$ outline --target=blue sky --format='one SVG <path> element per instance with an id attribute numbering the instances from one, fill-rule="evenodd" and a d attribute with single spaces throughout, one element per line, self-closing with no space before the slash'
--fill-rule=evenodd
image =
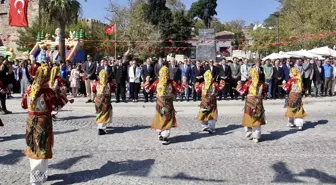
<path id="1" fill-rule="evenodd" d="M 218 13 L 217 17 L 223 22 L 233 20 L 245 20 L 247 24 L 252 23 L 262 23 L 264 19 L 265 19 L 272 13 L 276 11 L 279 5 L 275 0 L 218 0 L 217 13 Z M 106 22 L 105 18 L 107 14 L 106 9 L 109 5 L 109 0 L 87 0 L 87 2 L 80 0 L 82 2 L 83 10 L 83 18 L 92 18 L 100 20 Z M 182 0 L 185 4 L 188 10 L 192 3 L 197 0 Z M 120 4 L 126 4 L 127 0 L 113 0 Z"/>

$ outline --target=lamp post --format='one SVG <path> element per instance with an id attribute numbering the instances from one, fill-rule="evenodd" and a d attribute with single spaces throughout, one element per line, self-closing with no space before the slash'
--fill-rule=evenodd
<path id="1" fill-rule="evenodd" d="M 279 33 L 280 35 L 279 31 L 280 21 L 280 13 L 276 12 L 277 13 L 271 14 L 271 15 L 276 17 L 277 19 L 277 42 L 279 43 L 280 41 Z M 280 51 L 280 47 L 278 43 L 278 47 L 277 45 L 278 49 L 278 54 Z"/>

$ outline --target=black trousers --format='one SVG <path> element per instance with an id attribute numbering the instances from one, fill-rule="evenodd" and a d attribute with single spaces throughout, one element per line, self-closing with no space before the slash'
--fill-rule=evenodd
<path id="1" fill-rule="evenodd" d="M 230 95 L 233 100 L 234 96 L 236 98 L 238 98 L 238 92 L 232 88 L 236 88 L 238 80 L 236 79 L 231 79 L 230 82 Z"/>
<path id="2" fill-rule="evenodd" d="M 6 104 L 6 94 L 4 94 L 0 93 L 1 110 L 3 111 L 7 111 Z"/>
<path id="3" fill-rule="evenodd" d="M 274 79 L 272 83 L 272 89 L 273 93 L 272 91 L 272 96 L 275 100 L 275 98 L 280 98 L 282 91 L 281 93 L 281 88 L 278 86 L 281 85 L 282 81 L 277 79 Z"/>
<path id="4" fill-rule="evenodd" d="M 138 96 L 140 88 L 140 83 L 138 83 L 130 82 L 130 99 L 134 100 L 138 100 Z"/>
<path id="5" fill-rule="evenodd" d="M 117 87 L 116 98 L 117 101 L 120 101 L 120 95 L 122 99 L 124 102 L 126 99 L 126 84 L 124 83 L 117 83 Z"/>
<path id="6" fill-rule="evenodd" d="M 219 99 L 221 100 L 223 96 L 225 100 L 226 99 L 230 91 L 230 84 L 228 80 L 225 80 L 225 84 L 226 83 L 224 87 L 221 91 L 218 92 Z"/>
<path id="7" fill-rule="evenodd" d="M 192 87 L 193 101 L 194 99 L 194 101 L 202 99 L 201 98 L 201 94 L 197 94 L 195 88 L 194 84 Z"/>
<path id="8" fill-rule="evenodd" d="M 308 94 L 306 95 L 311 95 L 311 90 L 312 80 L 311 80 L 308 78 L 303 78 L 303 85 L 304 89 L 304 93 L 305 95 L 308 90 Z"/>

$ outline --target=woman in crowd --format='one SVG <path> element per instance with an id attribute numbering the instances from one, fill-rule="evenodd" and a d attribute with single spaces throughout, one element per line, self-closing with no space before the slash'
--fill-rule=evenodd
<path id="1" fill-rule="evenodd" d="M 303 92 L 301 75 L 300 71 L 296 68 L 291 68 L 290 72 L 290 76 L 291 78 L 283 85 L 282 86 L 285 91 L 289 92 L 288 105 L 287 111 L 286 111 L 285 115 L 288 119 L 288 126 L 291 127 L 296 127 L 300 130 L 302 129 L 304 121 L 304 119 L 307 115 L 303 107 L 302 96 L 302 92 Z"/>
<path id="2" fill-rule="evenodd" d="M 22 63 L 21 61 L 18 72 L 19 76 L 21 92 L 21 93 L 22 98 L 24 94 L 27 89 L 27 88 L 31 83 L 31 81 L 28 68 L 27 63 L 27 61 L 23 61 Z"/>
<path id="3" fill-rule="evenodd" d="M 261 137 L 261 125 L 266 125 L 265 116 L 265 111 L 263 105 L 263 99 L 267 92 L 267 85 L 259 80 L 259 73 L 257 68 L 251 68 L 250 73 L 251 80 L 247 81 L 242 87 L 239 83 L 236 89 L 242 95 L 246 95 L 246 99 L 242 124 L 245 128 L 246 134 L 246 138 L 253 141 L 257 143 Z"/>
<path id="4" fill-rule="evenodd" d="M 73 97 L 77 97 L 78 93 L 78 89 L 80 88 L 80 76 L 81 66 L 79 63 L 75 69 L 74 67 L 71 71 L 70 78 L 70 86 L 72 90 L 72 93 Z"/>
<path id="5" fill-rule="evenodd" d="M 200 109 L 199 113 L 197 117 L 197 120 L 201 121 L 202 127 L 203 127 L 203 131 L 209 132 L 211 134 L 215 132 L 215 126 L 217 119 L 218 114 L 217 105 L 217 101 L 216 97 L 217 93 L 221 91 L 224 87 L 226 83 L 222 80 L 219 84 L 215 82 L 213 82 L 213 78 L 212 74 L 210 70 L 207 70 L 204 75 L 204 82 L 200 84 L 196 84 L 195 86 L 197 94 L 198 93 L 202 93 L 202 100 L 200 105 Z"/>

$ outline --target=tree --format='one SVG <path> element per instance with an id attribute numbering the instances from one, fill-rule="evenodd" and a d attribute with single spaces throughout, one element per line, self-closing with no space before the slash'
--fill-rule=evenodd
<path id="1" fill-rule="evenodd" d="M 54 22 L 52 21 L 56 21 L 60 29 L 60 44 L 59 42 L 60 56 L 61 60 L 65 61 L 65 30 L 66 26 L 74 22 L 76 22 L 80 14 L 81 10 L 81 5 L 79 1 L 75 0 L 40 0 L 40 6 L 43 12 L 45 12 L 48 16 L 50 24 Z"/>
<path id="2" fill-rule="evenodd" d="M 243 31 L 243 27 L 245 26 L 245 21 L 241 20 L 234 20 L 232 21 L 231 21 L 224 23 L 224 30 L 229 31 L 234 33 L 234 40 L 232 44 L 235 48 L 240 48 L 240 47 L 243 43 L 245 40 L 245 35 Z"/>
<path id="3" fill-rule="evenodd" d="M 205 11 L 208 10 L 208 16 L 212 17 L 215 15 L 217 15 L 216 9 L 217 7 L 217 0 L 199 0 L 196 2 L 192 3 L 190 10 L 189 9 L 189 14 L 191 18 L 193 18 L 197 17 L 203 20 L 204 24 L 205 25 L 206 25 L 205 21 L 206 23 Z"/>

